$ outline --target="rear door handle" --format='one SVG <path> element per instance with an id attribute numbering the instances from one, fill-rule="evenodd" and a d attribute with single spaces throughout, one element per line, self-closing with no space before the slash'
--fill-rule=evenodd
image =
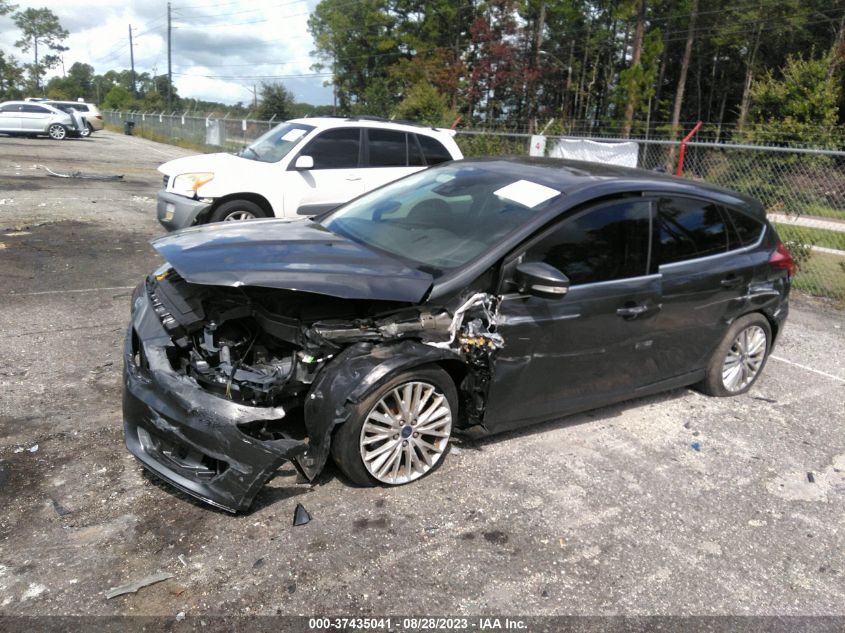
<path id="1" fill-rule="evenodd" d="M 734 275 L 729 275 L 729 276 L 721 280 L 720 284 L 723 287 L 729 288 L 738 285 L 742 282 L 742 278 L 738 276 Z"/>

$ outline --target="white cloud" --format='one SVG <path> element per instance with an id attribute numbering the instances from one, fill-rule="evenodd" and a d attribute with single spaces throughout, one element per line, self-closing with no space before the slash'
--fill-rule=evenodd
<path id="1" fill-rule="evenodd" d="M 252 100 L 252 86 L 264 80 L 283 82 L 301 100 L 317 104 L 330 103 L 332 90 L 323 86 L 326 77 L 314 77 L 310 67 L 317 60 L 309 55 L 314 47 L 307 29 L 308 15 L 319 0 L 242 0 L 213 3 L 209 0 L 186 0 L 184 4 L 173 2 L 172 61 L 175 85 L 180 96 L 233 103 Z M 20 8 L 50 6 L 70 34 L 65 43 L 70 49 L 63 55 L 66 69 L 75 62 L 90 63 L 97 73 L 130 68 L 128 26 L 132 23 L 136 71 L 163 74 L 167 72 L 166 23 L 166 2 L 150 2 L 142 0 L 101 0 L 93 11 L 89 0 L 64 0 L 60 3 L 43 0 L 16 0 Z M 19 33 L 9 17 L 0 18 L 0 48 L 23 59 L 29 58 L 13 48 Z M 50 74 L 61 74 L 61 67 Z"/>

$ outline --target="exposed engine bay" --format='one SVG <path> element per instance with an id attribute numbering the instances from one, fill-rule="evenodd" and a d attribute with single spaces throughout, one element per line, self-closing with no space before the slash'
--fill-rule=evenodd
<path id="1" fill-rule="evenodd" d="M 493 353 L 504 345 L 501 336 L 495 333 L 497 298 L 485 293 L 474 294 L 451 313 L 447 310 L 372 300 L 354 301 L 310 293 L 249 287 L 235 288 L 199 285 L 186 282 L 171 268 L 149 277 L 146 288 L 154 310 L 173 340 L 174 347 L 169 357 L 174 370 L 193 379 L 206 390 L 227 399 L 252 406 L 294 406 L 308 389 L 323 366 L 347 346 L 363 342 L 376 344 L 411 338 L 436 348 L 453 351 L 469 368 L 465 398 L 470 425 L 480 423 L 483 412 L 483 393 L 489 380 Z"/>

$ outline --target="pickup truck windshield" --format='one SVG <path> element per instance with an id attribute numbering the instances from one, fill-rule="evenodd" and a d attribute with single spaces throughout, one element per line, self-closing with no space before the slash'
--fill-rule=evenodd
<path id="1" fill-rule="evenodd" d="M 298 123 L 289 123 L 285 122 L 275 127 L 241 150 L 238 154 L 241 158 L 271 163 L 277 162 L 286 156 L 301 139 L 315 127 Z"/>

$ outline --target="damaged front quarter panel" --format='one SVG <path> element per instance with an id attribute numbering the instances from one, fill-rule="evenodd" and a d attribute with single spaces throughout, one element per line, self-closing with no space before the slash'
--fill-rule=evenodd
<path id="1" fill-rule="evenodd" d="M 286 460 L 310 481 L 316 479 L 328 460 L 334 428 L 348 421 L 355 406 L 392 376 L 428 363 L 447 364 L 457 380 L 465 419 L 458 426 L 481 425 L 496 350 L 504 344 L 495 331 L 497 298 L 480 292 L 458 303 L 454 310 L 418 305 L 401 306 L 378 312 L 389 304 L 376 301 L 357 306 L 359 317 L 330 318 L 349 309 L 345 299 L 340 307 L 329 297 L 279 290 L 258 292 L 191 284 L 166 267 L 152 276 L 134 301 L 133 323 L 126 338 L 124 417 L 127 447 L 148 469 L 195 497 L 232 512 L 247 510 L 257 492 Z M 300 304 L 324 316 L 316 321 L 303 320 Z M 376 312 L 362 317 L 362 309 Z"/>

